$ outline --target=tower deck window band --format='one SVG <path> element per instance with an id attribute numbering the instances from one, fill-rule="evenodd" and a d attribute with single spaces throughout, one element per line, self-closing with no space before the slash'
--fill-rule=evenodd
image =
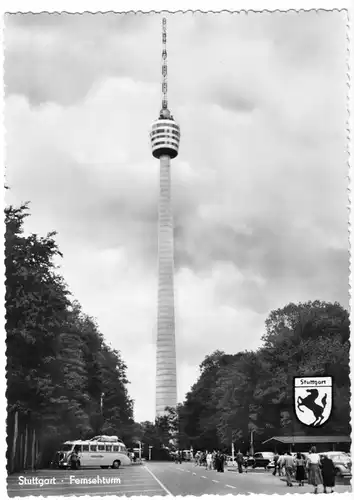
<path id="1" fill-rule="evenodd" d="M 164 415 L 166 406 L 177 407 L 177 388 L 176 365 L 174 302 L 174 286 L 173 282 L 174 270 L 173 219 L 171 201 L 171 160 L 178 155 L 180 136 L 180 128 L 174 119 L 168 107 L 167 88 L 167 43 L 166 20 L 165 17 L 162 22 L 162 105 L 159 117 L 151 126 L 150 137 L 153 156 L 160 160 L 159 218 L 158 227 L 158 301 L 157 324 L 156 361 L 156 417 Z"/>
<path id="2" fill-rule="evenodd" d="M 170 133 L 171 134 L 180 137 L 180 132 L 176 130 L 165 129 L 159 128 L 161 129 L 157 129 L 151 132 L 150 136 L 153 137 L 160 134 Z"/>

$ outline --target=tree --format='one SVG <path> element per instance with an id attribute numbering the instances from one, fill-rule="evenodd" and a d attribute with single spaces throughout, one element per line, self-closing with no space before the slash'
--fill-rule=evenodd
<path id="1" fill-rule="evenodd" d="M 340 428 L 349 432 L 349 320 L 348 313 L 338 303 L 334 304 L 318 301 L 297 304 L 289 304 L 285 307 L 272 312 L 266 322 L 267 331 L 263 338 L 265 346 L 262 354 L 268 361 L 270 370 L 267 378 L 263 379 L 263 385 L 267 384 L 266 392 L 272 395 L 272 399 L 282 417 L 282 427 L 287 431 L 299 431 L 303 428 L 296 420 L 293 409 L 293 400 L 292 385 L 294 376 L 331 375 L 334 381 L 334 409 L 332 417 L 321 431 L 336 433 Z"/>
<path id="2" fill-rule="evenodd" d="M 217 351 L 206 357 L 200 366 L 201 372 L 200 377 L 191 389 L 179 411 L 184 423 L 183 431 L 196 448 L 230 447 L 231 441 L 246 452 L 252 430 L 258 447 L 263 441 L 275 435 L 305 433 L 349 434 L 350 395 L 349 388 L 349 313 L 337 303 L 316 301 L 296 304 L 290 303 L 283 308 L 272 311 L 266 321 L 266 331 L 263 337 L 263 346 L 254 352 L 242 352 L 232 355 Z M 331 419 L 320 429 L 305 428 L 295 417 L 293 405 L 293 377 L 300 376 L 329 375 L 333 377 L 334 385 L 334 406 Z"/>
<path id="3" fill-rule="evenodd" d="M 24 222 L 28 215 L 28 203 L 18 208 L 8 207 L 5 211 L 6 231 L 5 238 L 7 361 L 8 435 L 10 439 L 14 431 L 15 412 L 19 420 L 20 433 L 26 426 L 36 430 L 36 435 L 44 454 L 41 461 L 45 465 L 61 441 L 68 439 L 86 438 L 105 430 L 129 439 L 135 430 L 133 418 L 133 403 L 128 394 L 127 388 L 126 367 L 119 351 L 112 349 L 106 345 L 96 322 L 82 311 L 79 303 L 72 300 L 67 286 L 54 263 L 55 259 L 62 256 L 55 241 L 55 232 L 48 233 L 45 238 L 34 234 L 24 236 Z"/>
<path id="4" fill-rule="evenodd" d="M 9 411 L 19 410 L 24 414 L 32 414 L 33 419 L 46 410 L 47 400 L 51 398 L 56 385 L 60 379 L 56 354 L 60 339 L 60 334 L 66 322 L 67 308 L 69 304 L 69 293 L 63 280 L 55 271 L 54 258 L 61 255 L 54 239 L 55 233 L 50 233 L 44 238 L 33 234 L 27 237 L 23 237 L 23 223 L 28 214 L 28 205 L 26 204 L 18 208 L 9 207 L 5 211 L 6 230 L 5 237 L 6 299 L 6 310 L 8 389 L 7 394 Z"/>

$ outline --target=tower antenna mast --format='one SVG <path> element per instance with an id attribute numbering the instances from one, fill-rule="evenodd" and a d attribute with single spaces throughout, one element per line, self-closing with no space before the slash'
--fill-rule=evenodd
<path id="1" fill-rule="evenodd" d="M 167 79 L 167 21 L 165 17 L 162 20 L 162 110 L 168 110 L 168 101 L 167 92 L 168 88 Z"/>

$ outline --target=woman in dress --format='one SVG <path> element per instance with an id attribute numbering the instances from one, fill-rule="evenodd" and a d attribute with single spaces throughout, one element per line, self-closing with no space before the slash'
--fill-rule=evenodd
<path id="1" fill-rule="evenodd" d="M 323 456 L 321 460 L 321 466 L 323 479 L 324 493 L 327 493 L 327 487 L 331 488 L 331 493 L 335 492 L 334 491 L 333 489 L 335 485 L 336 470 L 333 462 L 329 457 L 325 456 Z"/>
<path id="2" fill-rule="evenodd" d="M 318 492 L 318 485 L 323 484 L 322 476 L 320 466 L 320 455 L 316 451 L 316 447 L 312 447 L 309 454 L 307 462 L 307 466 L 309 474 L 309 484 L 312 484 L 314 487 L 314 493 L 317 494 Z"/>
<path id="3" fill-rule="evenodd" d="M 219 452 L 217 453 L 216 454 L 214 458 L 214 469 L 218 472 L 220 472 L 220 456 Z"/>
<path id="4" fill-rule="evenodd" d="M 213 464 L 213 457 L 212 453 L 208 452 L 206 458 L 207 465 L 206 468 L 208 470 L 212 470 Z"/>
<path id="5" fill-rule="evenodd" d="M 299 486 L 304 486 L 305 474 L 305 461 L 301 454 L 301 453 L 298 452 L 295 460 L 296 474 L 296 480 L 299 484 Z"/>

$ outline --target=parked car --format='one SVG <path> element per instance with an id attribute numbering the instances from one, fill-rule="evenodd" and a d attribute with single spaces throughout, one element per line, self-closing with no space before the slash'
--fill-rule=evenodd
<path id="1" fill-rule="evenodd" d="M 337 476 L 344 477 L 351 476 L 351 470 L 352 464 L 350 455 L 344 452 L 336 451 L 332 451 L 330 452 L 326 452 L 320 453 L 320 456 L 326 456 L 332 460 L 334 464 L 336 471 Z"/>
<path id="2" fill-rule="evenodd" d="M 274 453 L 272 452 L 258 452 L 253 455 L 253 457 L 249 457 L 248 464 L 248 466 L 250 466 L 253 468 L 261 467 L 267 469 L 268 464 L 272 461 L 274 460 Z"/>

